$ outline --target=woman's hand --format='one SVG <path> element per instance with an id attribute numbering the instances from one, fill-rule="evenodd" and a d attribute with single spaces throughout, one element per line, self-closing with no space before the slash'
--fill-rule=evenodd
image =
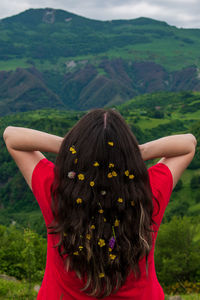
<path id="1" fill-rule="evenodd" d="M 143 160 L 148 160 L 156 158 L 161 158 L 160 163 L 167 165 L 171 172 L 173 177 L 173 188 L 180 178 L 183 172 L 191 162 L 194 156 L 197 142 L 195 136 L 191 134 L 181 134 L 179 135 L 174 135 L 161 138 L 147 143 L 139 146 Z"/>

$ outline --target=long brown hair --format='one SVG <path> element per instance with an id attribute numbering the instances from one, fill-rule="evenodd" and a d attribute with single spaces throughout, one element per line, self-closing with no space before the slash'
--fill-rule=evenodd
<path id="1" fill-rule="evenodd" d="M 55 165 L 55 179 L 52 186 L 52 208 L 55 220 L 49 227 L 51 233 L 60 233 L 60 242 L 54 247 L 58 247 L 59 255 L 67 254 L 65 264 L 67 270 L 74 270 L 79 278 L 83 280 L 85 286 L 82 290 L 92 297 L 103 298 L 116 292 L 124 283 L 129 274 L 132 270 L 137 278 L 141 276 L 138 264 L 140 258 L 146 255 L 146 270 L 148 275 L 148 256 L 152 246 L 152 216 L 153 210 L 152 195 L 146 166 L 141 156 L 137 140 L 124 120 L 116 110 L 95 109 L 86 114 L 67 134 L 64 139 L 57 157 Z"/>

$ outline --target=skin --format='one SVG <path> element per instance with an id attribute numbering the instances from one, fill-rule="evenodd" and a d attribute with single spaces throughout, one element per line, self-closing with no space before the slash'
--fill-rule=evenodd
<path id="1" fill-rule="evenodd" d="M 43 132 L 31 129 L 8 126 L 4 132 L 3 137 L 9 152 L 15 161 L 30 188 L 32 191 L 31 182 L 32 174 L 35 167 L 41 159 L 45 158 L 42 152 L 58 153 L 62 142 L 63 138 Z M 160 158 L 159 162 L 168 166 L 172 174 L 173 180 L 173 189 L 184 171 L 193 159 L 197 142 L 195 137 L 191 134 L 182 134 L 178 135 L 168 136 L 144 144 L 139 146 L 143 160 L 148 160 L 156 158 Z"/>

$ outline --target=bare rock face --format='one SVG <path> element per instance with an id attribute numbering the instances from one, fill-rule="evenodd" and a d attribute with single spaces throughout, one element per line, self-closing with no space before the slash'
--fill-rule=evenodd
<path id="1" fill-rule="evenodd" d="M 53 10 L 45 10 L 45 12 L 43 18 L 43 22 L 46 23 L 53 24 L 55 21 L 55 11 Z"/>
<path id="2" fill-rule="evenodd" d="M 178 296 L 171 296 L 170 295 L 169 300 L 182 300 L 181 296 L 177 295 Z"/>

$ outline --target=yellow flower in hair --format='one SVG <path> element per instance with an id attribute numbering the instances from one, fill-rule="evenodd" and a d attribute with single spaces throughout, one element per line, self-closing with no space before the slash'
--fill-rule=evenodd
<path id="1" fill-rule="evenodd" d="M 70 147 L 70 151 L 71 151 L 73 155 L 74 153 L 75 155 L 76 151 L 74 147 Z"/>
<path id="2" fill-rule="evenodd" d="M 114 166 L 114 164 L 113 163 L 109 163 L 109 168 L 113 168 Z"/>
<path id="3" fill-rule="evenodd" d="M 76 201 L 78 204 L 82 203 L 82 199 L 81 198 L 77 198 Z"/>
<path id="4" fill-rule="evenodd" d="M 120 220 L 116 219 L 114 225 L 116 227 L 120 226 L 119 225 L 119 221 Z"/>
<path id="5" fill-rule="evenodd" d="M 105 240 L 103 239 L 99 239 L 98 245 L 101 247 L 105 246 Z"/>
<path id="6" fill-rule="evenodd" d="M 105 276 L 104 273 L 100 273 L 99 276 L 99 278 L 103 278 Z"/>
<path id="7" fill-rule="evenodd" d="M 91 187 L 95 185 L 94 181 L 91 181 L 90 184 Z"/>
<path id="8" fill-rule="evenodd" d="M 104 212 L 103 209 L 100 209 L 99 212 L 101 214 Z"/>
<path id="9" fill-rule="evenodd" d="M 84 174 L 78 174 L 78 179 L 80 180 L 84 180 L 85 178 Z"/>
<path id="10" fill-rule="evenodd" d="M 77 251 L 72 254 L 74 255 L 79 255 L 78 251 Z"/>
<path id="11" fill-rule="evenodd" d="M 126 176 L 129 176 L 129 170 L 127 170 L 124 172 Z"/>
<path id="12" fill-rule="evenodd" d="M 113 260 L 116 258 L 116 255 L 112 254 L 109 254 L 110 259 Z"/>
<path id="13" fill-rule="evenodd" d="M 90 240 L 91 239 L 91 235 L 90 234 L 86 234 L 86 239 Z"/>
<path id="14" fill-rule="evenodd" d="M 80 245 L 79 248 L 81 251 L 83 248 L 83 246 Z"/>
<path id="15" fill-rule="evenodd" d="M 109 252 L 113 251 L 111 250 L 113 249 L 109 247 Z"/>
<path id="16" fill-rule="evenodd" d="M 99 164 L 96 160 L 93 165 L 93 166 L 98 167 L 99 165 Z"/>
<path id="17" fill-rule="evenodd" d="M 135 205 L 134 201 L 131 201 L 131 206 L 134 206 Z"/>
<path id="18" fill-rule="evenodd" d="M 111 172 L 110 173 L 109 172 L 107 176 L 109 177 L 107 178 L 112 178 L 113 176 Z"/>
<path id="19" fill-rule="evenodd" d="M 91 225 L 90 229 L 91 227 L 91 229 L 95 229 L 95 225 Z"/>
<path id="20" fill-rule="evenodd" d="M 130 174 L 129 177 L 129 179 L 134 179 L 135 176 L 132 174 Z"/>
<path id="21" fill-rule="evenodd" d="M 121 203 L 123 202 L 123 198 L 118 198 L 118 202 Z"/>
<path id="22" fill-rule="evenodd" d="M 114 171 L 112 171 L 112 176 L 115 177 L 117 176 L 117 173 Z"/>
<path id="23" fill-rule="evenodd" d="M 111 140 L 110 142 L 109 140 L 108 145 L 113 146 L 114 146 L 114 144 Z"/>

